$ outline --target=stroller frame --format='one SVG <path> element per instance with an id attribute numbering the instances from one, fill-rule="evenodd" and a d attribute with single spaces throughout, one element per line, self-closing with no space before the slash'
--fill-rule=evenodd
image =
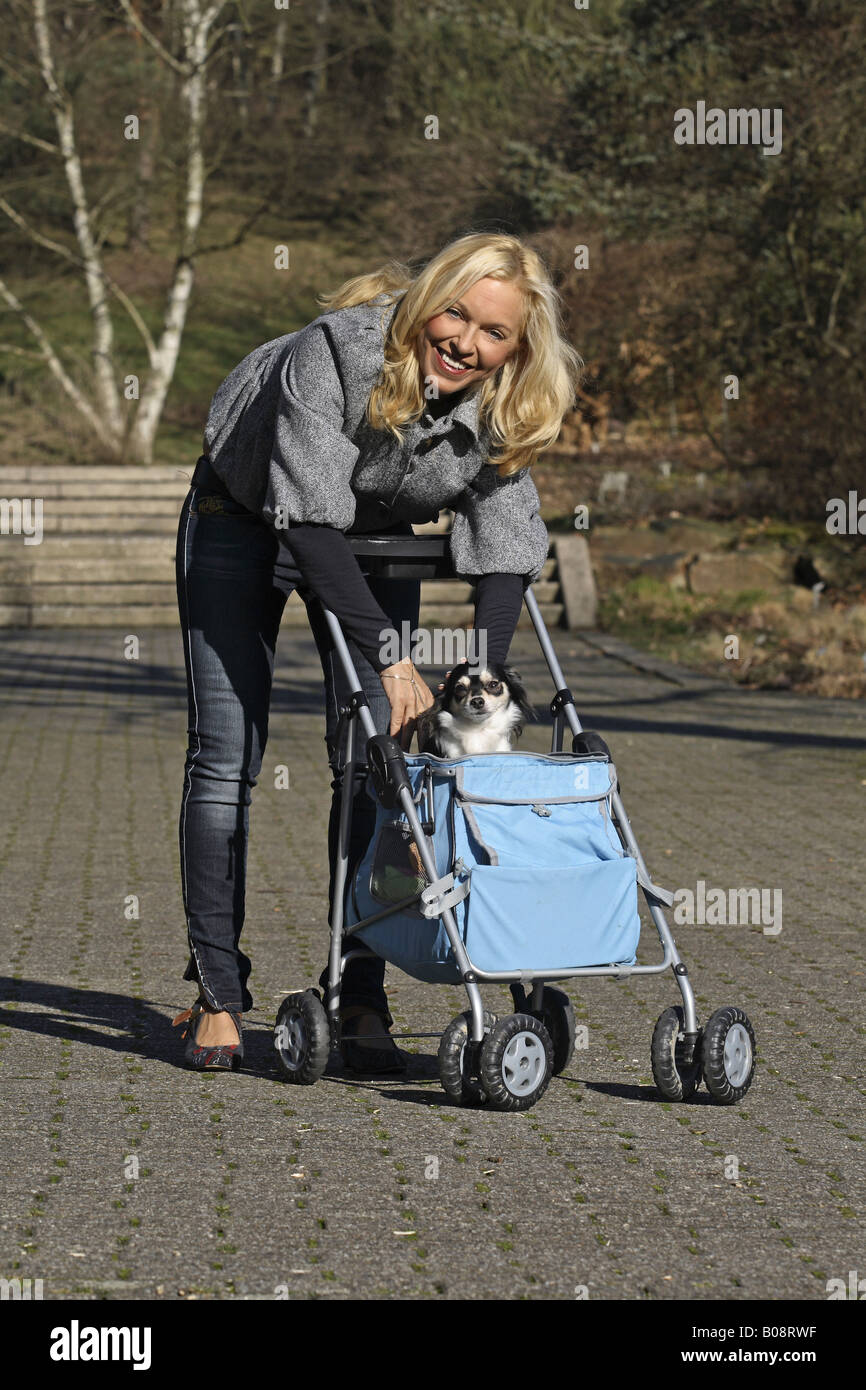
<path id="1" fill-rule="evenodd" d="M 476 968 L 469 958 L 447 899 L 447 886 L 439 877 L 409 786 L 399 790 L 399 802 L 410 825 L 431 890 L 440 885 L 443 924 L 463 978 L 472 1015 L 470 1041 L 480 1043 L 484 1036 L 483 1005 L 478 982 L 495 982 L 532 984 L 532 1005 L 539 1008 L 545 981 L 583 976 L 613 976 L 660 973 L 672 966 L 683 1000 L 686 1039 L 699 1034 L 694 991 L 661 906 L 673 903 L 672 895 L 652 883 L 617 788 L 612 791 L 613 822 L 625 851 L 636 861 L 638 879 L 663 948 L 663 958 L 657 964 L 577 967 L 545 972 L 544 978 L 521 972 L 485 972 Z M 330 927 L 330 952 L 326 1007 L 334 1043 L 339 1039 L 339 997 L 342 974 L 350 955 L 376 955 L 365 947 L 343 951 L 343 943 L 366 926 L 404 908 L 414 898 L 389 906 L 344 930 L 343 924 L 352 800 L 344 794 L 341 804 L 338 850 Z M 365 539 L 348 538 L 359 559 L 385 553 L 389 560 L 377 570 L 386 577 L 427 577 L 431 559 L 445 561 L 444 538 L 433 537 Z M 322 609 L 352 693 L 343 711 L 346 729 L 343 788 L 351 787 L 358 758 L 358 723 L 369 740 L 377 735 L 340 623 L 328 608 Z M 566 683 L 535 595 L 529 586 L 523 597 L 556 691 L 549 707 L 553 718 L 551 753 L 561 752 L 565 722 L 575 737 L 583 731 L 571 691 Z M 444 564 L 435 565 L 436 576 L 443 577 Z M 420 540 L 427 555 L 418 556 Z M 413 552 L 422 563 L 411 565 Z M 402 1034 L 406 1037 L 439 1035 Z"/>

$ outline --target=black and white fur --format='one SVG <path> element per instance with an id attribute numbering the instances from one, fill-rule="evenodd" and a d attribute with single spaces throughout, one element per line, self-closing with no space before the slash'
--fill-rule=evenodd
<path id="1" fill-rule="evenodd" d="M 433 706 L 418 718 L 417 726 L 419 751 L 446 758 L 511 751 L 512 741 L 519 737 L 526 722 L 538 718 L 514 669 L 498 663 L 479 668 L 464 661 L 453 669 Z"/>

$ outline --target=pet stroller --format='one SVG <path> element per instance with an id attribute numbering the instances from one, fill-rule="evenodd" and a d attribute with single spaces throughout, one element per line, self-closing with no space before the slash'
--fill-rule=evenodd
<path id="1" fill-rule="evenodd" d="M 575 1047 L 576 1027 L 571 1001 L 552 981 L 588 976 L 628 977 L 673 970 L 683 1003 L 663 1010 L 651 1039 L 651 1062 L 656 1087 L 667 1101 L 685 1101 L 703 1082 L 715 1102 L 734 1105 L 753 1082 L 756 1037 L 747 1015 L 735 1005 L 717 1009 L 701 1029 L 692 986 L 663 911 L 674 897 L 651 880 L 623 807 L 615 765 L 603 738 L 582 728 L 531 587 L 524 598 L 553 681 L 551 753 L 511 752 L 446 759 L 427 753 L 405 755 L 395 737 L 377 734 L 338 620 L 327 608 L 324 613 L 352 693 L 342 712 L 341 731 L 346 740 L 343 788 L 351 788 L 358 757 L 358 726 L 366 737 L 367 792 L 378 808 L 370 844 L 347 883 L 352 797 L 343 795 L 331 920 L 328 986 L 324 1001 L 315 989 L 287 995 L 278 1011 L 274 1039 L 279 1068 L 287 1082 L 312 1085 L 324 1072 L 330 1052 L 340 1041 L 339 999 L 343 969 L 351 955 L 374 953 L 423 982 L 464 985 L 470 1008 L 453 1019 L 439 1039 L 438 1059 L 441 1084 L 452 1101 L 510 1111 L 528 1109 L 541 1098 L 552 1076 L 566 1069 Z M 455 578 L 442 536 L 349 537 L 364 573 L 394 578 Z M 664 951 L 658 963 L 637 964 L 640 888 Z M 483 1008 L 480 984 L 508 982 L 516 1012 L 499 1018 Z M 565 724 L 571 732 L 571 751 L 562 749 Z M 439 1034 L 401 1033 L 395 1037 L 435 1037 Z"/>

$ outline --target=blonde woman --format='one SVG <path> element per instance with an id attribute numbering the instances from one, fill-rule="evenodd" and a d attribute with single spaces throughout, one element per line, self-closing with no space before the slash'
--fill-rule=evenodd
<path id="1" fill-rule="evenodd" d="M 449 547 L 456 572 L 476 583 L 475 628 L 485 634 L 488 660 L 505 660 L 527 585 L 539 577 L 549 546 L 530 467 L 540 450 L 554 441 L 577 389 L 581 360 L 562 335 L 559 298 L 539 255 L 514 236 L 478 232 L 454 239 L 415 275 L 397 262 L 351 280 L 320 302 L 325 311 L 307 326 L 256 348 L 226 378 L 212 399 L 203 447 L 179 521 L 176 569 L 188 690 L 189 732 L 179 826 L 182 887 L 190 954 L 184 978 L 198 984 L 199 999 L 174 1021 L 186 1023 L 186 1063 L 196 1069 L 234 1069 L 242 1060 L 242 1014 L 253 1007 L 247 984 L 251 962 L 241 950 L 249 805 L 265 749 L 276 637 L 287 596 L 296 587 L 306 607 L 323 668 L 327 752 L 333 775 L 329 846 L 333 890 L 342 771 L 336 737 L 339 707 L 348 695 L 321 610 L 322 602 L 339 617 L 376 726 L 409 748 L 417 719 L 434 697 L 407 654 L 394 663 L 393 634 L 418 627 L 419 581 L 378 581 L 364 576 L 345 536 L 364 532 L 412 534 L 411 523 L 432 520 L 445 505 L 456 512 Z M 340 1016 L 353 1019 L 355 1038 L 342 1044 L 346 1066 L 369 1074 L 405 1070 L 405 1057 L 390 1038 L 383 960 L 355 957 L 345 966 Z M 375 810 L 363 791 L 363 767 L 355 780 L 350 871 L 369 841 Z"/>

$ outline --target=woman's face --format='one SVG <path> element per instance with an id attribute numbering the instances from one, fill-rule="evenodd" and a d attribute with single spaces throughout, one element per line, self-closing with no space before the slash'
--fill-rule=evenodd
<path id="1" fill-rule="evenodd" d="M 519 327 L 523 310 L 523 296 L 513 283 L 486 277 L 478 281 L 443 311 L 429 320 L 418 336 L 416 348 L 424 385 L 434 381 L 440 395 L 452 393 L 491 375 L 516 351 L 519 344 Z"/>

